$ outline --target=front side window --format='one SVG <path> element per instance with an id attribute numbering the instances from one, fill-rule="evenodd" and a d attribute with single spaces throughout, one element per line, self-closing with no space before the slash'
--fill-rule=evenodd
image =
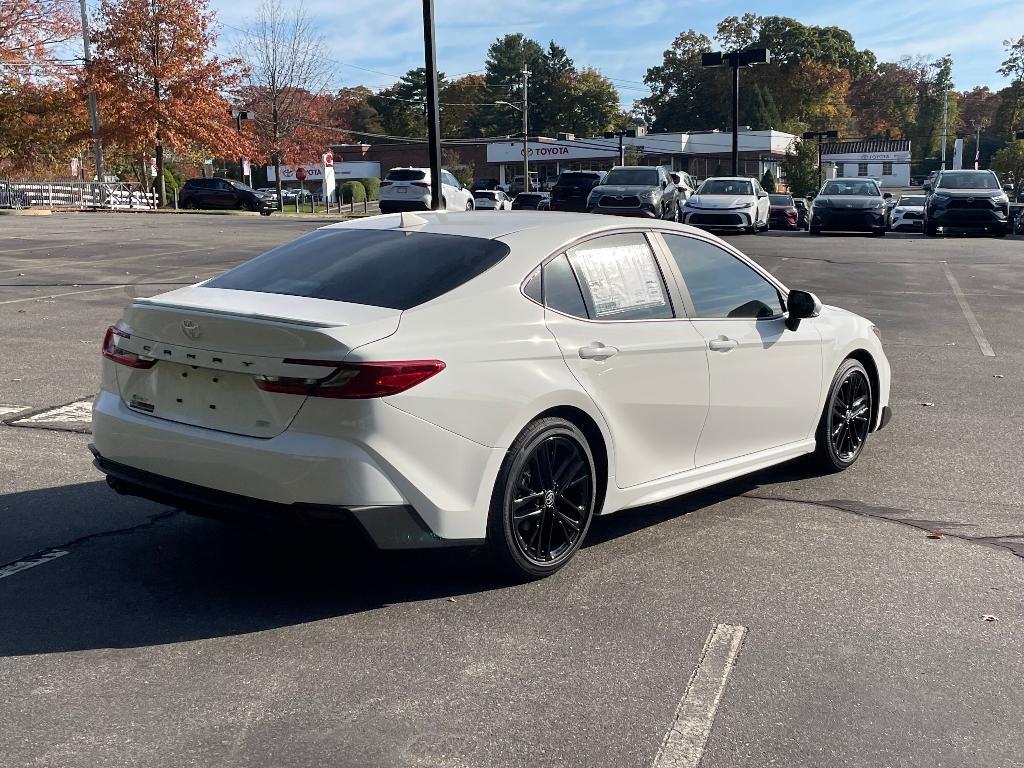
<path id="1" fill-rule="evenodd" d="M 663 234 L 664 239 L 689 291 L 694 307 L 696 318 L 770 318 L 782 314 L 781 297 L 775 287 L 754 270 L 731 254 L 708 242 L 694 238 L 678 235 Z"/>
<path id="2" fill-rule="evenodd" d="M 568 250 L 569 259 L 583 289 L 591 319 L 614 321 L 664 319 L 673 317 L 673 312 L 661 274 L 646 238 L 640 234 L 624 234 L 599 237 Z"/>

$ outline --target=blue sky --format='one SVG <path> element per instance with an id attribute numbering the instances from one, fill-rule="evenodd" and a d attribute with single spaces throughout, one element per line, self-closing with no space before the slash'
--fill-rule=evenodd
<path id="1" fill-rule="evenodd" d="M 553 38 L 566 49 L 577 64 L 593 66 L 615 81 L 625 106 L 648 93 L 641 82 L 647 68 L 659 62 L 675 35 L 691 27 L 712 37 L 718 19 L 751 11 L 761 15 L 786 15 L 808 24 L 841 26 L 852 32 L 859 48 L 871 48 L 881 60 L 894 60 L 904 55 L 935 57 L 948 53 L 954 55 L 954 76 L 960 89 L 981 85 L 997 88 L 1007 84 L 995 71 L 1004 57 L 1003 38 L 1024 35 L 1024 3 L 1019 0 L 962 1 L 957 3 L 886 0 L 844 0 L 830 4 L 805 0 L 790 3 L 722 0 L 436 0 L 438 67 L 449 76 L 482 70 L 486 47 L 497 37 L 510 32 L 521 32 L 544 43 Z M 363 85 L 376 89 L 392 84 L 395 75 L 422 64 L 421 0 L 387 0 L 381 3 L 338 0 L 304 0 L 326 40 L 325 55 L 337 63 L 335 87 Z M 256 4 L 211 0 L 223 24 L 241 27 Z M 228 46 L 236 32 L 224 26 L 222 46 Z"/>

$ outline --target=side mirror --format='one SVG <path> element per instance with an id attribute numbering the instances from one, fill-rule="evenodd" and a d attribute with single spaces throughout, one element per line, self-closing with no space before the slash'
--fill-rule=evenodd
<path id="1" fill-rule="evenodd" d="M 1013 192 L 1013 185 L 1009 184 L 1005 184 L 1002 189 L 1006 192 Z"/>
<path id="2" fill-rule="evenodd" d="M 884 200 L 889 200 L 893 197 L 891 193 L 887 192 L 886 191 L 883 195 Z"/>
<path id="3" fill-rule="evenodd" d="M 816 197 L 818 193 L 816 192 L 811 192 L 807 194 L 806 199 L 811 200 L 812 200 Z"/>
<path id="4" fill-rule="evenodd" d="M 925 191 L 927 192 L 931 192 L 932 190 L 932 186 L 929 182 L 925 182 L 922 186 Z"/>
<path id="5" fill-rule="evenodd" d="M 662 189 L 666 189 L 667 187 L 667 182 L 664 180 L 663 179 L 660 183 L 660 185 Z"/>
<path id="6" fill-rule="evenodd" d="M 802 319 L 811 318 L 819 316 L 823 306 L 820 300 L 812 293 L 799 290 L 791 290 L 788 295 L 786 303 L 788 312 L 788 316 L 785 322 L 788 329 L 794 331 L 798 329 Z"/>

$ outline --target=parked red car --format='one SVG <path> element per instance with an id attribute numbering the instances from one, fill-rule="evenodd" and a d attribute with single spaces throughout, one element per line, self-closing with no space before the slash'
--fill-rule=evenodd
<path id="1" fill-rule="evenodd" d="M 799 215 L 792 196 L 787 194 L 769 194 L 770 203 L 769 216 L 770 227 L 774 229 L 783 229 L 794 230 L 798 229 Z"/>

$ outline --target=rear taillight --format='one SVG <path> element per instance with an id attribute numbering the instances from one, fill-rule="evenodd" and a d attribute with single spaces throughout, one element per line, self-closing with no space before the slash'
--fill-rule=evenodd
<path id="1" fill-rule="evenodd" d="M 430 189 L 430 183 L 423 181 L 415 181 L 410 183 L 414 186 Z"/>
<path id="2" fill-rule="evenodd" d="M 437 360 L 420 360 L 395 362 L 345 363 L 317 360 L 285 359 L 285 364 L 330 367 L 335 370 L 324 378 L 310 378 L 259 376 L 255 378 L 257 386 L 262 390 L 271 392 L 343 399 L 364 399 L 390 396 L 403 392 L 433 376 L 445 368 L 445 363 Z"/>
<path id="3" fill-rule="evenodd" d="M 120 346 L 123 340 L 129 340 L 131 335 L 112 326 L 107 329 L 103 342 L 102 351 L 102 356 L 119 364 L 138 369 L 147 369 L 153 367 L 157 361 L 153 358 L 143 357 Z"/>

